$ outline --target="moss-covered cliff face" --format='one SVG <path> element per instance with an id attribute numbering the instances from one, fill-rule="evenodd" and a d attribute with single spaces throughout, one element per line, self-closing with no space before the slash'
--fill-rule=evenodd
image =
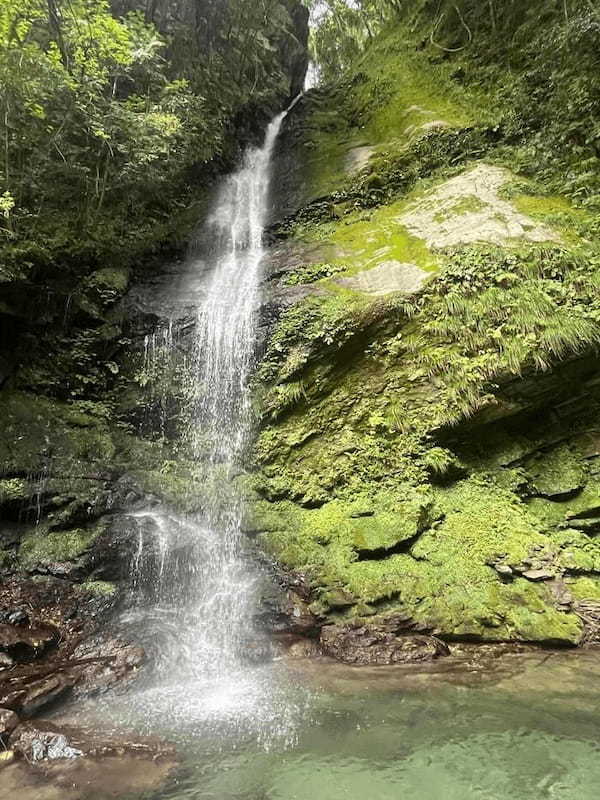
<path id="1" fill-rule="evenodd" d="M 379 36 L 342 86 L 312 91 L 291 115 L 278 157 L 280 203 L 288 217 L 276 226 L 270 304 L 285 309 L 271 331 L 256 385 L 263 421 L 254 452 L 254 500 L 247 527 L 270 553 L 304 582 L 317 623 L 390 618 L 398 630 L 430 631 L 447 638 L 581 644 L 595 637 L 600 617 L 600 393 L 600 370 L 595 354 L 600 337 L 599 220 L 593 198 L 599 159 L 573 159 L 573 145 L 550 136 L 545 152 L 539 134 L 513 122 L 526 108 L 507 104 L 501 64 L 485 72 L 485 81 L 465 81 L 465 71 L 477 69 L 467 56 L 445 56 L 408 28 L 397 26 Z M 569 184 L 560 192 L 566 164 L 570 164 Z"/>

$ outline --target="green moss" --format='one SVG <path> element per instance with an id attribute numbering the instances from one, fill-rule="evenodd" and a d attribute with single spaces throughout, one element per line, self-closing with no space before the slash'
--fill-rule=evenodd
<path id="1" fill-rule="evenodd" d="M 345 266 L 340 264 L 319 263 L 304 267 L 294 271 L 285 279 L 285 284 L 289 286 L 297 285 L 308 284 L 328 278 L 345 271 Z"/>
<path id="2" fill-rule="evenodd" d="M 457 467 L 458 463 L 455 455 L 450 451 L 440 447 L 432 447 L 425 452 L 422 459 L 423 465 L 435 475 L 442 476 L 448 473 L 453 467 Z"/>
<path id="3" fill-rule="evenodd" d="M 437 274 L 415 296 L 377 303 L 363 299 L 315 271 L 330 297 L 302 301 L 282 319 L 271 339 L 260 377 L 263 424 L 255 451 L 255 482 L 261 512 L 251 523 L 271 552 L 289 567 L 309 575 L 319 611 L 336 617 L 396 611 L 448 636 L 577 643 L 583 633 L 580 619 L 559 605 L 551 585 L 521 577 L 533 568 L 564 577 L 600 574 L 600 545 L 594 537 L 600 517 L 595 465 L 574 438 L 586 425 L 561 407 L 552 424 L 542 415 L 541 430 L 528 418 L 517 432 L 509 422 L 490 425 L 491 420 L 516 420 L 522 411 L 538 407 L 535 390 L 537 375 L 548 377 L 558 364 L 587 361 L 600 343 L 600 260 L 592 180 L 585 180 L 586 211 L 552 194 L 550 160 L 536 176 L 544 135 L 535 133 L 521 148 L 514 144 L 525 132 L 508 112 L 497 126 L 506 98 L 476 99 L 463 78 L 451 80 L 451 54 L 436 60 L 412 48 L 414 32 L 397 28 L 377 38 L 327 111 L 336 106 L 337 120 L 322 115 L 323 132 L 312 139 L 306 176 L 323 195 L 279 230 L 323 247 L 324 260 L 351 275 L 390 260 L 413 263 Z M 506 246 L 461 246 L 432 253 L 398 222 L 410 202 L 426 203 L 429 190 L 485 156 L 486 161 L 542 180 L 537 185 L 520 178 L 500 191 L 521 212 L 559 232 L 561 240 L 538 245 L 513 240 Z M 386 499 L 407 488 L 424 496 L 435 493 L 434 511 L 416 536 L 401 539 Z M 600 418 L 592 383 L 585 383 L 588 429 L 595 431 Z M 480 201 L 467 197 L 437 215 L 444 218 L 481 210 Z M 556 396 L 583 385 L 576 376 L 556 374 Z M 317 164 L 330 156 L 332 171 L 321 184 Z M 347 511 L 357 497 L 365 508 L 355 519 Z M 366 147 L 354 161 L 346 156 L 356 146 Z M 316 103 L 327 107 L 325 92 Z"/>
<path id="4" fill-rule="evenodd" d="M 589 602 L 600 603 L 600 577 L 595 578 L 585 577 L 573 579 L 569 583 L 569 590 L 573 597 L 577 601 L 585 601 Z"/>
<path id="5" fill-rule="evenodd" d="M 42 529 L 35 529 L 24 538 L 19 549 L 19 562 L 26 569 L 34 568 L 39 565 L 71 561 L 75 560 L 89 549 L 100 532 L 98 528 L 91 529 L 76 529 L 64 531 L 57 531 L 47 532 Z"/>
<path id="6" fill-rule="evenodd" d="M 154 465 L 147 469 L 141 470 L 134 467 L 131 472 L 144 492 L 159 497 L 173 507 L 181 511 L 191 513 L 198 510 L 202 505 L 203 491 L 206 487 L 198 470 L 184 460 L 185 459 L 163 462 L 162 466 Z"/>
<path id="7" fill-rule="evenodd" d="M 80 585 L 81 590 L 96 597 L 102 597 L 107 598 L 116 596 L 117 588 L 114 583 L 103 581 L 86 581 Z"/>
<path id="8" fill-rule="evenodd" d="M 303 137 L 303 157 L 302 170 L 304 174 L 303 189 L 304 200 L 308 201 L 330 195 L 340 184 L 340 178 L 344 175 L 346 161 L 353 142 L 353 136 L 337 110 L 327 110 L 317 107 L 304 124 Z"/>
<path id="9" fill-rule="evenodd" d="M 565 522 L 567 508 L 563 502 L 556 502 L 546 498 L 535 497 L 526 502 L 530 511 L 540 522 L 546 528 L 553 528 L 558 526 Z"/>
<path id="10" fill-rule="evenodd" d="M 76 407 L 47 398 L 34 396 L 23 392 L 3 392 L 0 401 L 0 458 L 7 471 L 39 473 L 45 465 L 54 462 L 57 472 L 69 475 L 85 474 L 85 468 L 81 466 L 82 462 L 99 464 L 112 462 L 116 452 L 111 433 L 106 421 L 81 411 Z"/>
<path id="11" fill-rule="evenodd" d="M 407 511 L 406 502 L 393 504 L 376 495 L 370 499 L 371 507 L 359 501 L 352 512 L 352 504 L 334 501 L 315 511 L 301 510 L 286 502 L 267 507 L 269 516 L 276 507 L 279 517 L 268 516 L 273 530 L 261 535 L 262 542 L 286 565 L 310 575 L 315 586 L 337 586 L 356 602 L 379 605 L 386 603 L 386 612 L 397 610 L 432 629 L 456 637 L 474 636 L 486 640 L 522 640 L 578 643 L 582 627 L 576 616 L 556 610 L 547 587 L 519 578 L 505 584 L 490 565 L 497 561 L 517 565 L 536 548 L 538 553 L 551 552 L 557 545 L 538 528 L 535 520 L 513 494 L 480 480 L 467 480 L 451 488 L 436 490 L 437 514 L 431 514 L 431 506 L 419 523 Z M 375 559 L 369 557 L 364 545 L 380 549 L 415 536 L 420 531 L 420 537 L 402 553 Z M 320 609 L 327 610 L 327 588 L 319 598 Z M 416 497 L 427 497 L 418 491 Z"/>
<path id="12" fill-rule="evenodd" d="M 486 208 L 486 205 L 478 198 L 474 196 L 466 196 L 459 199 L 451 206 L 443 212 L 436 214 L 435 218 L 436 222 L 443 222 L 450 217 L 463 215 L 468 213 L 481 211 Z"/>
<path id="13" fill-rule="evenodd" d="M 566 242 L 573 246 L 577 246 L 583 238 L 594 237 L 597 232 L 597 218 L 582 208 L 576 206 L 565 197 L 558 195 L 534 195 L 526 193 L 517 193 L 510 199 L 516 208 L 533 219 L 542 222 L 559 231 Z"/>
<path id="14" fill-rule="evenodd" d="M 284 316 L 271 339 L 259 376 L 268 388 L 262 403 L 271 422 L 261 432 L 255 454 L 261 470 L 261 491 L 271 497 L 288 497 L 306 503 L 321 503 L 364 482 L 380 480 L 423 481 L 431 472 L 436 451 L 428 438 L 436 430 L 497 406 L 493 382 L 525 371 L 546 370 L 559 359 L 600 341 L 600 287 L 595 287 L 595 261 L 583 262 L 561 248 L 530 247 L 515 251 L 477 247 L 461 248 L 443 257 L 444 271 L 415 298 L 377 301 L 345 294 L 305 299 Z M 508 464 L 532 446 L 511 439 L 502 450 L 495 448 L 497 463 Z M 586 470 L 576 458 L 568 481 L 581 485 Z M 543 460 L 537 459 L 535 469 L 542 491 L 554 491 L 542 482 Z M 557 463 L 553 472 L 564 473 L 565 461 L 554 454 Z M 527 482 L 527 474 L 514 473 L 510 480 Z"/>
<path id="15" fill-rule="evenodd" d="M 530 473 L 535 490 L 540 494 L 552 497 L 557 497 L 570 495 L 582 489 L 586 483 L 587 473 L 587 467 L 574 451 L 565 445 L 551 450 L 551 452 L 537 455 L 532 459 L 525 462 L 525 468 Z"/>
<path id="16" fill-rule="evenodd" d="M 360 270 L 375 266 L 384 261 L 393 260 L 403 263 L 411 263 L 432 272 L 438 268 L 437 259 L 429 250 L 423 241 L 409 234 L 405 227 L 399 222 L 399 218 L 407 205 L 407 201 L 402 201 L 389 206 L 385 206 L 371 212 L 355 213 L 344 218 L 341 223 L 333 225 L 331 241 L 342 255 L 338 263 L 346 265 L 346 274 L 350 275 Z"/>
<path id="17" fill-rule="evenodd" d="M 129 277 L 129 270 L 112 267 L 107 267 L 92 273 L 86 280 L 86 286 L 95 289 L 100 292 L 108 292 L 115 295 L 120 295 L 124 293 L 128 287 Z"/>
<path id="18" fill-rule="evenodd" d="M 322 569 L 332 574 L 354 561 L 363 553 L 389 550 L 415 537 L 433 522 L 435 514 L 431 500 L 427 493 L 406 485 L 395 492 L 378 492 L 371 496 L 355 496 L 349 501 L 334 500 L 317 509 L 304 509 L 288 502 L 272 504 L 258 503 L 255 508 L 254 527 L 264 525 L 261 535 L 263 543 L 284 563 L 291 567 L 312 571 L 316 576 Z"/>
<path id="19" fill-rule="evenodd" d="M 462 127 L 473 123 L 472 100 L 466 91 L 449 81 L 449 73 L 445 65 L 428 63 L 419 55 L 399 46 L 397 33 L 390 31 L 377 40 L 360 66 L 363 79 L 354 89 L 355 105 L 367 110 L 364 131 L 365 138 L 374 144 L 402 147 L 409 137 L 422 134 L 421 126 L 440 120 L 451 127 Z"/>
<path id="20" fill-rule="evenodd" d="M 420 161 L 419 154 L 428 150 L 427 140 L 440 136 L 454 150 L 453 157 L 464 152 L 464 147 L 453 148 L 451 142 L 458 128 L 470 132 L 475 122 L 491 116 L 481 110 L 489 108 L 478 95 L 452 81 L 451 72 L 444 63 L 433 63 L 407 45 L 399 31 L 390 31 L 371 46 L 369 58 L 356 65 L 355 74 L 339 87 L 312 92 L 301 106 L 306 111 L 295 137 L 298 142 L 295 162 L 300 165 L 299 190 L 304 202 L 350 193 L 359 194 L 366 198 L 376 197 L 387 191 L 391 175 L 397 180 L 403 164 Z M 429 161 L 429 170 L 457 162 L 440 155 L 445 148 L 442 143 Z M 355 160 L 356 149 L 369 147 L 369 165 L 361 169 L 362 159 Z"/>

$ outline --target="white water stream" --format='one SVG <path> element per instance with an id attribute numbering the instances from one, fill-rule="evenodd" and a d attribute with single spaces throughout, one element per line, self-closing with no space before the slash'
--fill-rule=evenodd
<path id="1" fill-rule="evenodd" d="M 197 320 L 189 383 L 187 444 L 204 475 L 202 513 L 185 517 L 166 511 L 147 510 L 135 515 L 139 533 L 139 544 L 133 567 L 138 604 L 124 621 L 139 630 L 152 664 L 151 675 L 127 703 L 132 706 L 135 718 L 144 720 L 151 731 L 161 724 L 193 732 L 233 725 L 257 736 L 286 735 L 293 710 L 288 700 L 278 704 L 276 679 L 270 665 L 253 666 L 251 656 L 261 638 L 253 630 L 259 569 L 243 554 L 242 501 L 233 479 L 240 470 L 241 457 L 252 425 L 248 381 L 254 365 L 262 264 L 264 258 L 263 235 L 269 212 L 269 190 L 272 154 L 286 111 L 270 123 L 262 147 L 248 149 L 240 169 L 224 180 L 202 234 L 203 258 L 191 257 L 190 269 L 206 270 Z"/>

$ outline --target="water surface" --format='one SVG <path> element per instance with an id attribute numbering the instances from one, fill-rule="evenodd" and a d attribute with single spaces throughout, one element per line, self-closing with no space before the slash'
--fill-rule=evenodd
<path id="1" fill-rule="evenodd" d="M 424 672 L 400 668 L 356 669 L 319 661 L 307 665 L 271 667 L 271 685 L 279 686 L 254 727 L 244 719 L 243 701 L 239 718 L 234 711 L 218 725 L 205 717 L 203 726 L 192 730 L 171 730 L 171 737 L 178 740 L 182 764 L 162 790 L 144 795 L 155 800 L 471 800 L 535 800 L 551 797 L 566 800 L 596 800 L 600 789 L 600 654 L 536 653 L 492 659 L 475 667 L 466 662 L 447 663 Z"/>

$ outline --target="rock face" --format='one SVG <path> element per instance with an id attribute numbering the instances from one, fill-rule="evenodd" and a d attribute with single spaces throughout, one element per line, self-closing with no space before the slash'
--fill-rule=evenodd
<path id="1" fill-rule="evenodd" d="M 45 650 L 58 642 L 59 634 L 57 629 L 42 625 L 34 627 L 19 625 L 0 624 L 0 649 L 14 660 L 31 660 L 43 654 Z"/>
<path id="2" fill-rule="evenodd" d="M 376 267 L 358 273 L 352 277 L 336 279 L 338 284 L 363 293 L 375 296 L 384 296 L 396 292 L 401 292 L 405 294 L 413 294 L 422 288 L 429 274 L 412 264 L 391 261 L 381 263 Z"/>
<path id="3" fill-rule="evenodd" d="M 424 240 L 429 248 L 438 249 L 479 242 L 504 245 L 512 240 L 535 242 L 560 242 L 560 237 L 555 230 L 518 211 L 513 204 L 500 196 L 501 189 L 514 180 L 514 176 L 507 170 L 483 163 L 443 183 L 423 199 L 413 204 L 397 220 L 405 226 L 412 235 Z"/>
<path id="4" fill-rule="evenodd" d="M 407 47 L 400 33 L 389 30 L 372 48 L 343 89 L 308 92 L 287 120 L 276 163 L 277 205 L 287 217 L 273 226 L 273 255 L 268 284 L 271 297 L 282 298 L 265 312 L 266 352 L 258 373 L 263 422 L 254 449 L 253 537 L 305 590 L 302 599 L 322 634 L 321 648 L 339 658 L 384 660 L 411 651 L 414 632 L 448 640 L 528 642 L 574 646 L 597 641 L 600 597 L 600 465 L 600 398 L 598 254 L 593 241 L 598 215 L 551 191 L 547 170 L 526 179 L 510 169 L 534 143 L 517 141 L 485 117 L 447 65 Z M 378 627 L 381 615 L 396 615 L 406 621 L 400 638 Z"/>
<path id="5" fill-rule="evenodd" d="M 31 717 L 58 700 L 68 696 L 93 694 L 132 678 L 145 658 L 141 648 L 119 640 L 96 633 L 97 628 L 104 624 L 114 608 L 116 596 L 112 591 L 106 592 L 104 583 L 84 587 L 71 585 L 60 579 L 48 576 L 40 580 L 13 577 L 3 583 L 0 594 L 6 612 L 5 618 L 17 624 L 0 624 L 0 654 L 4 654 L 4 661 L 0 661 L 0 706 L 25 717 Z M 52 618 L 52 626 L 45 623 Z"/>
<path id="6" fill-rule="evenodd" d="M 397 635 L 389 626 L 371 624 L 359 624 L 342 626 L 338 625 L 327 625 L 321 630 L 320 641 L 321 647 L 324 653 L 346 663 L 360 665 L 373 665 L 412 664 L 430 661 L 450 653 L 448 646 L 440 640 L 430 636 L 406 634 Z"/>
<path id="7" fill-rule="evenodd" d="M 30 800 L 52 800 L 58 796 L 67 800 L 79 800 L 83 797 L 115 797 L 123 793 L 134 795 L 158 790 L 176 765 L 173 746 L 150 739 L 134 739 L 93 734 L 69 727 L 59 727 L 46 721 L 38 724 L 24 723 L 19 725 L 4 744 L 8 749 L 4 749 L 0 761 L 2 787 L 12 796 Z"/>

